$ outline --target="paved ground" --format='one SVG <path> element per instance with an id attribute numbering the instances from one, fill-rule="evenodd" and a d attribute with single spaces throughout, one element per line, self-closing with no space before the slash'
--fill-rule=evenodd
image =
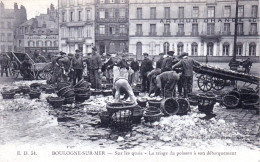
<path id="1" fill-rule="evenodd" d="M 244 141 L 257 147 L 260 148 L 260 144 L 259 140 L 260 134 L 260 129 L 259 114 L 256 113 L 256 110 L 251 110 L 239 108 L 240 109 L 227 109 L 223 106 L 216 106 L 214 109 L 214 113 L 217 115 L 215 119 L 224 119 L 225 121 L 226 122 L 235 124 L 237 129 L 243 134 L 243 138 L 239 139 L 236 140 L 239 140 Z M 3 84 L 8 84 L 16 80 L 12 79 L 12 78 L 0 77 L 0 83 Z M 252 72 L 253 74 L 257 74 L 259 70 L 257 66 L 255 66 L 256 64 L 253 65 Z M 216 65 L 217 65 L 221 67 L 228 68 L 228 67 L 225 62 L 225 64 L 217 63 L 219 64 L 211 63 L 209 64 Z M 196 78 L 194 80 L 194 89 L 196 93 L 200 92 L 197 87 Z M 231 87 L 227 87 L 220 92 L 224 93 L 230 91 L 233 87 L 229 86 Z M 41 132 L 36 133 L 40 135 Z M 25 141 L 28 138 L 26 137 Z"/>

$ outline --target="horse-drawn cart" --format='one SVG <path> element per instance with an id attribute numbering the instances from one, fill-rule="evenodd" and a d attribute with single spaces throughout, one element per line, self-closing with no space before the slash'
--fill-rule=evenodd
<path id="1" fill-rule="evenodd" d="M 26 53 L 12 52 L 7 52 L 6 54 L 9 59 L 9 70 L 12 77 L 16 78 L 20 75 L 19 74 L 23 76 L 23 75 L 21 72 L 21 67 L 22 63 L 25 59 L 27 57 L 31 63 L 32 64 L 31 69 L 31 78 L 36 79 L 38 79 L 38 77 L 41 79 L 49 79 L 51 76 L 51 63 L 35 63 L 33 59 Z"/>
<path id="2" fill-rule="evenodd" d="M 239 72 L 211 66 L 207 65 L 203 65 L 199 67 L 194 67 L 194 71 L 199 74 L 200 74 L 197 81 L 199 89 L 205 92 L 210 91 L 212 88 L 216 90 L 220 90 L 224 88 L 227 84 L 227 82 L 229 79 L 232 83 L 232 81 L 236 83 L 238 81 L 244 82 L 243 86 L 250 86 L 248 85 L 254 84 L 258 86 L 260 78 L 252 75 Z"/>

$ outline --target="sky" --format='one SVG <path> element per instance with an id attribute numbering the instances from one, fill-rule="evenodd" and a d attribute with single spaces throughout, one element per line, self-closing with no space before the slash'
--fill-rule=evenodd
<path id="1" fill-rule="evenodd" d="M 58 6 L 58 0 L 0 0 L 1 1 L 4 3 L 6 9 L 13 9 L 14 7 L 14 5 L 15 1 L 18 5 L 18 8 L 20 8 L 20 5 L 24 5 L 26 9 L 27 13 L 27 18 L 28 20 L 35 17 L 36 16 L 40 15 L 41 13 L 46 14 L 47 12 L 47 8 L 49 8 L 51 3 L 52 4 L 53 4 L 56 9 Z"/>

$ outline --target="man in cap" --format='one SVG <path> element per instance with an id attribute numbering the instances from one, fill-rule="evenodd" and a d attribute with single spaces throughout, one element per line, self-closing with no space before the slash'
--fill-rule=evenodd
<path id="1" fill-rule="evenodd" d="M 177 63 L 178 64 L 173 65 L 172 69 L 174 70 L 175 69 L 181 67 L 183 70 L 182 77 L 183 75 L 183 81 L 184 93 L 184 97 L 187 98 L 188 93 L 190 93 L 192 92 L 193 78 L 193 66 L 200 66 L 200 63 L 193 59 L 188 57 L 188 53 L 184 52 L 182 55 L 183 57 L 184 58 Z"/>
<path id="2" fill-rule="evenodd" d="M 74 85 L 82 79 L 83 70 L 84 68 L 83 59 L 80 55 L 80 53 L 76 53 L 75 56 L 72 61 L 72 65 L 74 72 L 73 81 L 73 85 Z"/>
<path id="3" fill-rule="evenodd" d="M 144 59 L 141 64 L 140 71 L 140 72 L 142 79 L 142 92 L 147 92 L 145 91 L 149 92 L 150 86 L 149 88 L 150 84 L 149 80 L 147 76 L 149 72 L 153 70 L 153 65 L 152 61 L 148 58 L 148 53 L 144 53 L 143 56 L 144 54 Z"/>
<path id="4" fill-rule="evenodd" d="M 160 64 L 156 64 L 156 68 L 150 72 L 149 72 L 147 76 L 150 82 L 150 88 L 149 95 L 152 95 L 150 94 L 155 93 L 155 96 L 158 96 L 160 93 L 160 89 L 157 88 L 156 84 L 156 80 L 157 74 L 158 76 L 161 72 L 161 69 L 159 68 Z"/>
<path id="5" fill-rule="evenodd" d="M 161 70 L 161 72 L 170 71 L 172 70 L 172 66 L 176 63 L 177 63 L 176 59 L 173 57 L 174 53 L 174 51 L 168 51 L 167 54 L 162 63 Z"/>
<path id="6" fill-rule="evenodd" d="M 164 53 L 159 53 L 160 58 L 159 59 L 156 63 L 156 67 L 160 68 L 161 69 L 164 58 Z"/>
<path id="7" fill-rule="evenodd" d="M 100 89 L 101 87 L 101 80 L 100 75 L 102 66 L 101 57 L 97 52 L 97 51 L 96 47 L 93 47 L 92 50 L 92 54 L 89 59 L 89 71 L 91 86 L 93 88 Z"/>

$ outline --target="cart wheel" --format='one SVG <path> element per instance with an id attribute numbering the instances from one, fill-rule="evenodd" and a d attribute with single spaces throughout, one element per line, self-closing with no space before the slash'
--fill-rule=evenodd
<path id="1" fill-rule="evenodd" d="M 214 77 L 212 78 L 213 84 L 213 89 L 218 90 L 220 90 L 224 88 L 226 84 L 226 80 L 225 80 L 218 78 Z"/>
<path id="2" fill-rule="evenodd" d="M 213 86 L 212 81 L 212 77 L 207 75 L 200 75 L 197 82 L 198 84 L 199 89 L 203 91 L 204 92 L 206 92 L 212 89 Z"/>

